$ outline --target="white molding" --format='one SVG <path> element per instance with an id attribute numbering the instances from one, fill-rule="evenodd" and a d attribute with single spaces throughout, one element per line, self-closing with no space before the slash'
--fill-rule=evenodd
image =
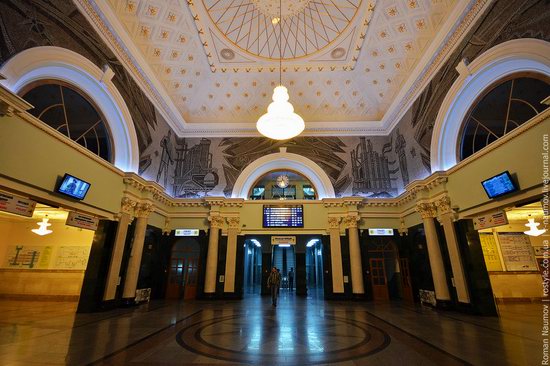
<path id="1" fill-rule="evenodd" d="M 139 164 L 139 150 L 137 136 L 132 118 L 124 100 L 110 79 L 104 76 L 109 73 L 110 69 L 102 70 L 90 61 L 79 54 L 64 48 L 48 46 L 30 48 L 18 53 L 4 64 L 0 71 L 7 79 L 0 82 L 14 93 L 18 93 L 23 87 L 35 81 L 46 79 L 54 79 L 66 82 L 80 89 L 98 106 L 105 118 L 111 132 L 114 144 L 114 165 L 124 171 L 137 171 Z"/>
<path id="2" fill-rule="evenodd" d="M 296 171 L 308 178 L 315 188 L 319 199 L 330 198 L 335 198 L 334 188 L 327 174 L 313 161 L 300 155 L 290 153 L 282 152 L 270 154 L 257 159 L 249 164 L 241 173 L 237 179 L 234 185 L 231 198 L 242 198 L 247 199 L 250 190 L 255 182 L 264 175 L 271 171 L 288 169 Z"/>
<path id="3" fill-rule="evenodd" d="M 465 67 L 462 63 L 456 66 L 462 71 L 449 90 L 439 110 L 434 126 L 431 143 L 431 166 L 432 172 L 440 170 L 448 170 L 457 164 L 457 152 L 458 140 L 462 122 L 472 105 L 480 94 L 484 92 L 490 85 L 509 75 L 520 72 L 536 72 L 550 77 L 550 43 L 542 40 L 532 39 L 517 39 L 502 43 L 490 49 L 479 56 Z"/>

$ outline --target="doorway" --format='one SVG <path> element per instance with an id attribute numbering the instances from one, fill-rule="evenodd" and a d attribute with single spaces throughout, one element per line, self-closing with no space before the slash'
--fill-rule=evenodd
<path id="1" fill-rule="evenodd" d="M 244 243 L 244 257 L 243 294 L 245 295 L 260 294 L 261 290 L 262 276 L 262 246 L 259 240 L 254 238 L 252 239 L 246 239 Z"/>
<path id="2" fill-rule="evenodd" d="M 276 267 L 279 271 L 281 276 L 281 281 L 280 288 L 285 290 L 288 292 L 294 292 L 295 284 L 296 262 L 294 245 L 287 244 L 272 245 L 272 267 Z"/>
<path id="3" fill-rule="evenodd" d="M 323 252 L 322 243 L 320 239 L 315 238 L 308 241 L 306 245 L 306 282 L 307 290 L 309 295 L 318 294 L 323 294 Z"/>
<path id="4" fill-rule="evenodd" d="M 186 237 L 179 240 L 174 243 L 171 254 L 166 295 L 166 299 L 179 299 L 190 300 L 195 299 L 197 294 L 198 276 L 200 264 L 200 246 L 196 239 L 190 237 Z"/>

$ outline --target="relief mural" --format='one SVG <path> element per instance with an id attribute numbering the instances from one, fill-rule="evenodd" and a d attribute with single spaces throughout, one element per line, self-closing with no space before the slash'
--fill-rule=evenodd
<path id="1" fill-rule="evenodd" d="M 156 116 L 158 123 L 155 129 L 151 129 L 152 143 L 141 153 L 141 160 L 148 163 L 141 166 L 140 175 L 163 186 L 171 196 L 183 198 L 198 198 L 206 196 L 223 196 L 230 197 L 235 183 L 242 171 L 253 161 L 266 155 L 279 152 L 281 147 L 286 147 L 287 152 L 296 154 L 309 158 L 323 169 L 333 184 L 337 196 L 388 197 L 397 196 L 411 180 L 425 178 L 429 173 L 415 151 L 421 147 L 414 140 L 405 138 L 414 133 L 411 123 L 411 113 L 407 113 L 395 130 L 390 136 L 353 137 L 299 137 L 286 141 L 270 140 L 262 137 L 248 138 L 177 138 L 160 116 Z"/>

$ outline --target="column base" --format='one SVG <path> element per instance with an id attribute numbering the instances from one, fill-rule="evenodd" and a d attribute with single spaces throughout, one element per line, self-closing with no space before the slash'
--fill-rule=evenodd
<path id="1" fill-rule="evenodd" d="M 201 297 L 205 300 L 213 300 L 217 299 L 216 293 L 215 292 L 213 293 L 204 293 L 203 297 Z"/>
<path id="2" fill-rule="evenodd" d="M 437 299 L 435 308 L 439 310 L 453 310 L 456 308 L 451 300 L 441 300 Z"/>
<path id="3" fill-rule="evenodd" d="M 99 306 L 99 310 L 102 311 L 106 311 L 115 309 L 120 306 L 120 301 L 113 299 L 111 300 L 106 300 L 101 302 Z"/>
<path id="4" fill-rule="evenodd" d="M 120 303 L 120 307 L 129 307 L 138 306 L 136 305 L 140 304 L 135 301 L 135 298 L 123 298 Z"/>
<path id="5" fill-rule="evenodd" d="M 353 293 L 351 299 L 354 301 L 363 301 L 367 300 L 366 295 L 365 293 Z"/>
<path id="6" fill-rule="evenodd" d="M 239 300 L 243 298 L 243 297 L 241 294 L 233 292 L 224 292 L 223 297 L 224 299 L 231 300 Z"/>
<path id="7" fill-rule="evenodd" d="M 334 300 L 338 301 L 343 300 L 349 300 L 349 299 L 348 295 L 342 292 L 343 293 L 330 293 L 326 295 L 325 294 L 325 299 L 328 300 Z"/>

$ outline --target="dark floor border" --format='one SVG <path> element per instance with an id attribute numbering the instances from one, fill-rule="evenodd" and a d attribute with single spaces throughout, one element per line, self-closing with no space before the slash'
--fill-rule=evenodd
<path id="1" fill-rule="evenodd" d="M 113 357 L 140 343 L 161 333 L 172 327 L 174 327 L 178 324 L 202 312 L 202 308 L 177 321 L 156 331 L 133 342 L 127 345 L 126 346 L 115 351 L 96 360 L 89 363 L 86 365 L 98 365 L 102 362 L 107 361 L 108 359 Z"/>
<path id="2" fill-rule="evenodd" d="M 371 311 L 363 310 L 368 314 L 386 324 L 401 332 L 406 334 L 426 345 L 441 352 L 446 355 L 455 360 L 464 364 L 473 366 L 473 364 L 435 345 L 417 336 L 416 335 L 405 330 L 374 314 Z"/>

